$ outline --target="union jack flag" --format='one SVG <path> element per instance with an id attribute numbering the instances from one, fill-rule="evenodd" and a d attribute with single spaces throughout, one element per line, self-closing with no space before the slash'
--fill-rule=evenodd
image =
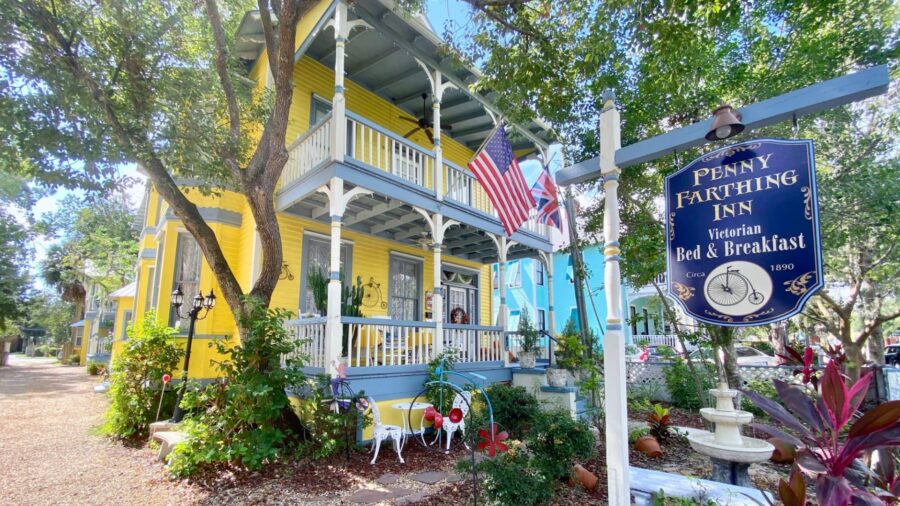
<path id="1" fill-rule="evenodd" d="M 502 124 L 496 129 L 472 161 L 468 165 L 488 195 L 508 235 L 512 235 L 528 217 L 528 213 L 536 204 L 522 173 Z"/>
<path id="2" fill-rule="evenodd" d="M 531 190 L 533 197 L 536 202 L 538 211 L 537 218 L 540 222 L 555 227 L 561 231 L 562 227 L 561 215 L 557 190 L 554 182 L 548 170 L 545 166 Z"/>

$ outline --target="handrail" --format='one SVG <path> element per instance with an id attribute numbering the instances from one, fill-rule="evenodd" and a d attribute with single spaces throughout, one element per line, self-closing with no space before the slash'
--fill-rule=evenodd
<path id="1" fill-rule="evenodd" d="M 488 326 L 480 325 L 464 324 L 460 324 L 444 323 L 443 327 L 446 329 L 457 330 L 473 330 L 496 331 L 502 331 L 504 327 L 498 326 Z"/>
<path id="2" fill-rule="evenodd" d="M 309 324 L 307 325 L 326 323 L 328 318 L 324 317 L 312 317 L 310 318 L 306 318 L 287 320 L 284 323 L 287 325 L 300 325 Z"/>
<path id="3" fill-rule="evenodd" d="M 296 147 L 304 141 L 322 126 L 331 120 L 332 116 L 331 111 L 324 117 L 309 128 L 289 145 L 286 151 L 290 151 Z"/>
<path id="4" fill-rule="evenodd" d="M 379 125 L 359 115 L 348 110 L 346 113 L 347 118 L 369 127 L 396 141 L 401 143 L 413 149 L 421 152 L 433 158 L 435 157 L 434 150 L 429 150 L 405 138 L 381 125 Z"/>
<path id="5" fill-rule="evenodd" d="M 360 324 L 369 325 L 392 326 L 404 326 L 424 328 L 435 328 L 435 322 L 426 322 L 411 320 L 399 320 L 383 318 L 371 318 L 361 317 L 341 316 L 341 324 Z"/>

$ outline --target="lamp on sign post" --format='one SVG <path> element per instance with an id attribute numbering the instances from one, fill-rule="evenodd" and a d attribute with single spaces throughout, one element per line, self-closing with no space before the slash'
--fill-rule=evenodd
<path id="1" fill-rule="evenodd" d="M 204 319 L 215 306 L 216 298 L 212 290 L 204 297 L 199 291 L 192 299 L 189 312 L 185 316 L 181 312 L 181 308 L 184 303 L 184 295 L 180 283 L 172 294 L 171 300 L 177 319 L 189 319 L 189 328 L 187 338 L 185 356 L 180 388 L 177 397 L 173 415 L 170 421 L 174 423 L 179 423 L 182 419 L 184 414 L 180 405 L 187 386 L 189 364 L 196 321 Z M 199 316 L 202 310 L 204 316 Z"/>
<path id="2" fill-rule="evenodd" d="M 746 127 L 741 121 L 742 117 L 740 113 L 734 110 L 731 105 L 723 104 L 713 111 L 713 122 L 711 128 L 704 137 L 710 141 L 714 141 L 727 139 L 742 132 Z"/>

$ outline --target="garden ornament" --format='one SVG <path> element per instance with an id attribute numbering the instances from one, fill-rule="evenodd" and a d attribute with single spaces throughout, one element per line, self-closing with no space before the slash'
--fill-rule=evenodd
<path id="1" fill-rule="evenodd" d="M 156 416 L 155 420 L 159 420 L 160 411 L 166 385 L 171 380 L 171 376 L 168 374 L 164 374 L 162 377 L 162 382 L 161 390 L 160 399 Z"/>
<path id="2" fill-rule="evenodd" d="M 478 435 L 481 440 L 477 445 L 477 449 L 487 452 L 490 457 L 495 457 L 498 452 L 502 453 L 508 451 L 508 445 L 502 442 L 507 440 L 509 436 L 506 431 L 502 431 L 498 432 L 498 425 L 492 422 L 490 432 L 483 428 L 478 430 Z"/>

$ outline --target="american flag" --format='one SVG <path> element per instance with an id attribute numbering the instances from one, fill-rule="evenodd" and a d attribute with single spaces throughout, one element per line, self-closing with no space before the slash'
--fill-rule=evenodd
<path id="1" fill-rule="evenodd" d="M 508 235 L 511 236 L 527 218 L 528 212 L 537 205 L 529 189 L 513 152 L 512 148 L 501 123 L 468 166 L 472 171 L 490 198 Z"/>
<path id="2" fill-rule="evenodd" d="M 544 167 L 540 175 L 531 190 L 533 197 L 536 202 L 538 211 L 537 218 L 542 223 L 556 227 L 558 230 L 562 230 L 561 215 L 556 186 L 546 167 Z"/>

